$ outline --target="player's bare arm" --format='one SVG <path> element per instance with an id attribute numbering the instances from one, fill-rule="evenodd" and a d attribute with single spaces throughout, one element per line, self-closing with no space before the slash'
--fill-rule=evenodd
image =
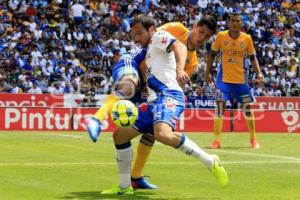
<path id="1" fill-rule="evenodd" d="M 258 84 L 262 84 L 264 81 L 264 77 L 262 73 L 256 57 L 255 55 L 250 55 L 249 58 L 251 62 L 252 68 L 253 66 L 255 70 L 257 75 L 257 82 Z"/>
<path id="2" fill-rule="evenodd" d="M 174 52 L 176 60 L 177 78 L 178 83 L 182 86 L 190 81 L 189 75 L 184 71 L 185 63 L 186 65 L 187 55 L 187 49 L 185 45 L 180 42 L 181 41 L 176 40 L 170 47 L 169 49 Z"/>
<path id="3" fill-rule="evenodd" d="M 213 83 L 212 72 L 212 68 L 216 55 L 217 57 L 218 52 L 217 52 L 213 50 L 211 50 L 208 56 L 207 65 L 206 73 L 205 74 L 205 80 L 207 84 L 211 84 Z"/>

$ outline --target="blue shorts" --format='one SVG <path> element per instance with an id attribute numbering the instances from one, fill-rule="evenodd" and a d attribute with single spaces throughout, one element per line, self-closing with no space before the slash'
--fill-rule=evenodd
<path id="1" fill-rule="evenodd" d="M 159 122 L 164 122 L 171 126 L 174 131 L 178 120 L 181 114 L 184 110 L 185 105 L 184 104 L 184 94 L 180 92 L 176 92 L 169 95 L 162 95 L 152 103 L 144 103 L 139 106 L 139 115 L 137 120 L 133 126 L 138 132 L 145 134 L 154 134 L 153 125 Z"/>
<path id="2" fill-rule="evenodd" d="M 255 102 L 255 98 L 252 93 L 248 84 L 242 84 L 226 83 L 222 81 L 217 81 L 216 88 L 216 100 L 223 100 L 226 102 L 233 99 L 234 98 L 239 103 L 245 104 L 248 103 Z"/>

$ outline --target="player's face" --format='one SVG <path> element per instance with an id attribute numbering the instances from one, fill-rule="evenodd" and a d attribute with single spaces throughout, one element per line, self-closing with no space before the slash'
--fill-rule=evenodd
<path id="1" fill-rule="evenodd" d="M 131 36 L 134 41 L 135 42 L 139 44 L 144 48 L 146 48 L 148 45 L 150 41 L 151 37 L 149 31 L 140 23 L 138 23 L 131 27 Z"/>
<path id="2" fill-rule="evenodd" d="M 239 16 L 231 16 L 229 21 L 228 26 L 230 31 L 240 31 L 242 27 L 243 23 L 242 25 L 242 18 Z"/>
<path id="3" fill-rule="evenodd" d="M 213 34 L 213 32 L 205 25 L 198 25 L 196 23 L 193 27 L 193 28 L 190 35 L 190 41 L 195 48 L 198 48 L 203 46 L 210 38 Z"/>

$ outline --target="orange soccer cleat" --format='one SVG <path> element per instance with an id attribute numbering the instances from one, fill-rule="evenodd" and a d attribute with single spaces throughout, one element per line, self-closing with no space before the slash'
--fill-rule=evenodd
<path id="1" fill-rule="evenodd" d="M 260 147 L 259 143 L 257 142 L 255 138 L 254 138 L 250 140 L 251 147 L 254 149 L 259 149 Z"/>
<path id="2" fill-rule="evenodd" d="M 221 146 L 220 141 L 215 140 L 211 145 L 211 148 L 215 149 L 219 149 Z"/>

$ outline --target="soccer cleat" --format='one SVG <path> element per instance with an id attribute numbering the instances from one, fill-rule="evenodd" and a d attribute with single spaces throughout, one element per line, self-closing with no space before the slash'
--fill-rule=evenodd
<path id="1" fill-rule="evenodd" d="M 131 178 L 131 184 L 134 189 L 156 189 L 159 187 L 150 183 L 142 176 L 142 177 L 134 179 L 135 178 Z"/>
<path id="2" fill-rule="evenodd" d="M 211 169 L 210 170 L 215 177 L 216 177 L 217 181 L 218 182 L 220 186 L 224 187 L 228 185 L 228 177 L 227 173 L 225 169 L 221 164 L 219 157 L 216 155 L 212 155 L 214 158 L 214 163 Z"/>
<path id="3" fill-rule="evenodd" d="M 134 190 L 133 190 L 132 186 L 128 186 L 127 188 L 122 188 L 119 186 L 114 186 L 116 187 L 112 187 L 111 189 L 104 190 L 100 193 L 103 195 L 132 195 L 134 194 Z"/>
<path id="4" fill-rule="evenodd" d="M 252 139 L 250 140 L 251 146 L 253 149 L 259 149 L 260 147 L 259 143 L 255 140 L 257 139 Z"/>
<path id="5" fill-rule="evenodd" d="M 86 118 L 85 120 L 85 124 L 90 137 L 93 141 L 94 142 L 96 142 L 99 136 L 100 136 L 101 128 L 101 122 L 97 119 L 93 117 L 89 117 L 91 118 Z"/>
<path id="6" fill-rule="evenodd" d="M 211 145 L 211 148 L 215 149 L 219 149 L 221 146 L 220 141 L 215 140 Z"/>

